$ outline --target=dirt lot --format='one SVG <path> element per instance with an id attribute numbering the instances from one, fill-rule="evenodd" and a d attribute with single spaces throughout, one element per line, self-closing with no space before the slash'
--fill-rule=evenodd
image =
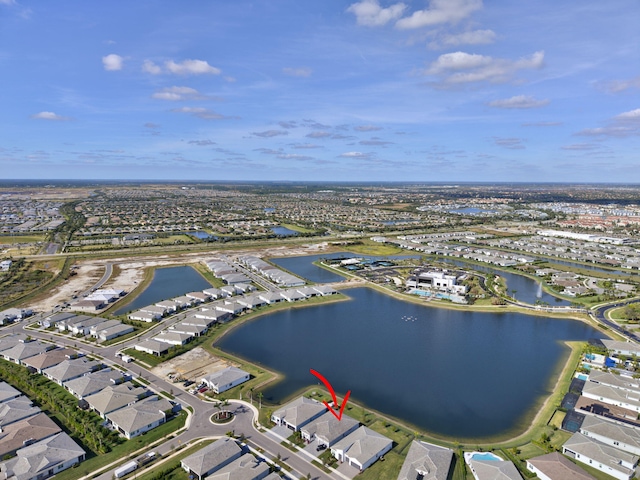
<path id="1" fill-rule="evenodd" d="M 36 311 L 51 311 L 55 306 L 71 300 L 72 296 L 77 293 L 85 291 L 90 288 L 101 278 L 104 273 L 104 263 L 96 261 L 86 261 L 88 262 L 77 263 L 76 275 L 70 276 L 68 280 L 54 288 L 47 297 L 38 302 L 28 305 Z"/>
<path id="2" fill-rule="evenodd" d="M 163 363 L 152 369 L 153 373 L 163 378 L 167 379 L 169 374 L 178 375 L 184 379 L 188 379 L 198 381 L 203 377 L 207 375 L 221 370 L 229 366 L 236 366 L 211 354 L 200 347 L 196 348 Z"/>

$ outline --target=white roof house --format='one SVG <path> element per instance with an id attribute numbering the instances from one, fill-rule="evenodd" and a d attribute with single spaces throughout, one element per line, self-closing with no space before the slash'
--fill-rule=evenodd
<path id="1" fill-rule="evenodd" d="M 221 393 L 249 380 L 250 378 L 250 374 L 236 367 L 231 366 L 217 372 L 208 375 L 202 378 L 202 382 L 204 383 L 212 390 L 216 393 Z"/>
<path id="2" fill-rule="evenodd" d="M 16 398 L 0 403 L 0 428 L 2 428 L 17 421 L 24 419 L 37 414 L 41 412 L 40 408 L 36 407 L 27 397 L 21 396 Z"/>
<path id="3" fill-rule="evenodd" d="M 161 318 L 162 314 L 149 312 L 139 310 L 134 312 L 133 312 L 128 315 L 129 319 L 134 320 L 142 321 L 150 323 Z"/>
<path id="4" fill-rule="evenodd" d="M 321 416 L 327 409 L 325 405 L 315 400 L 304 397 L 298 397 L 274 412 L 271 417 L 271 420 L 278 425 L 285 425 L 293 431 L 297 431 L 310 422 Z"/>
<path id="5" fill-rule="evenodd" d="M 121 434 L 130 439 L 140 435 L 164 423 L 172 411 L 173 405 L 167 400 L 154 395 L 137 402 L 129 406 L 119 409 L 107 414 L 106 417 Z"/>
<path id="6" fill-rule="evenodd" d="M 182 460 L 181 467 L 187 472 L 199 480 L 238 459 L 242 454 L 242 450 L 234 440 L 228 437 L 223 437 Z"/>
<path id="7" fill-rule="evenodd" d="M 354 431 L 359 428 L 360 425 L 358 421 L 346 415 L 342 416 L 340 421 L 328 410 L 319 417 L 301 428 L 301 434 L 304 439 L 309 442 L 317 440 L 318 445 L 330 446 Z"/>
<path id="8" fill-rule="evenodd" d="M 366 427 L 362 426 L 332 446 L 331 451 L 332 455 L 341 462 L 346 462 L 362 471 L 367 468 L 392 448 L 393 444 L 392 440 Z"/>
<path id="9" fill-rule="evenodd" d="M 627 453 L 610 446 L 597 441 L 580 433 L 575 433 L 563 446 L 562 453 L 580 462 L 595 468 L 611 476 L 620 480 L 629 480 L 634 474 L 638 461 L 638 456 Z"/>
<path id="10" fill-rule="evenodd" d="M 0 381 L 0 403 L 16 398 L 22 395 L 22 393 L 9 384 L 3 381 Z"/>
<path id="11" fill-rule="evenodd" d="M 601 442 L 635 455 L 640 455 L 640 430 L 629 426 L 624 426 L 607 420 L 603 417 L 599 416 L 587 415 L 583 421 L 579 431 L 584 435 L 595 439 Z"/>

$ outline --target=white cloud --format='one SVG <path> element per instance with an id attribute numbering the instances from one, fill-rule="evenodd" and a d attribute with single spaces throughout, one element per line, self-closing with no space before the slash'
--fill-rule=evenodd
<path id="1" fill-rule="evenodd" d="M 382 129 L 382 128 L 377 126 L 371 125 L 361 125 L 363 126 L 358 126 L 354 127 L 354 130 L 361 132 L 377 131 Z"/>
<path id="2" fill-rule="evenodd" d="M 258 136 L 264 138 L 269 138 L 277 136 L 286 135 L 290 132 L 283 130 L 266 130 L 268 131 L 258 132 L 252 132 L 253 135 Z"/>
<path id="3" fill-rule="evenodd" d="M 615 119 L 621 121 L 628 122 L 626 121 L 635 122 L 640 122 L 640 108 L 631 111 L 625 112 L 616 116 Z"/>
<path id="4" fill-rule="evenodd" d="M 600 149 L 602 148 L 602 145 L 583 143 L 581 144 L 574 144 L 560 147 L 564 150 L 575 151 L 590 151 Z"/>
<path id="5" fill-rule="evenodd" d="M 185 113 L 202 119 L 211 120 L 219 120 L 231 118 L 218 113 L 203 107 L 179 107 L 181 108 L 172 109 L 171 112 Z"/>
<path id="6" fill-rule="evenodd" d="M 426 74 L 443 76 L 443 81 L 448 84 L 457 84 L 482 81 L 501 82 L 509 80 L 516 71 L 524 69 L 540 69 L 544 64 L 544 51 L 536 52 L 530 56 L 514 61 L 458 51 L 451 53 L 440 55 L 437 60 L 432 63 Z"/>
<path id="7" fill-rule="evenodd" d="M 280 154 L 276 156 L 280 159 L 287 160 L 298 160 L 302 161 L 307 160 L 313 160 L 313 157 L 303 155 L 295 154 Z"/>
<path id="8" fill-rule="evenodd" d="M 348 158 L 365 158 L 367 159 L 371 157 L 371 154 L 357 151 L 353 151 L 349 152 L 346 152 L 339 155 L 339 157 Z"/>
<path id="9" fill-rule="evenodd" d="M 523 95 L 519 95 L 507 99 L 497 100 L 490 102 L 489 106 L 498 108 L 513 109 L 521 109 L 538 108 L 549 104 L 550 102 L 548 99 L 538 100 L 530 96 Z"/>
<path id="10" fill-rule="evenodd" d="M 70 118 L 56 114 L 57 113 L 47 111 L 43 111 L 36 114 L 31 115 L 31 118 L 52 121 L 65 121 L 70 120 Z"/>
<path id="11" fill-rule="evenodd" d="M 172 60 L 165 62 L 165 68 L 172 73 L 182 75 L 194 75 L 207 74 L 220 75 L 221 70 L 208 64 L 208 61 L 193 59 L 188 59 L 178 63 L 177 63 Z"/>
<path id="12" fill-rule="evenodd" d="M 283 73 L 290 76 L 299 77 L 307 77 L 311 76 L 312 72 L 312 69 L 307 67 L 300 67 L 296 68 L 287 67 L 283 68 Z"/>
<path id="13" fill-rule="evenodd" d="M 396 23 L 396 27 L 400 29 L 412 29 L 449 23 L 454 24 L 466 18 L 474 12 L 482 8 L 482 0 L 431 0 L 429 9 L 415 11 L 411 16 L 400 19 Z"/>
<path id="14" fill-rule="evenodd" d="M 448 34 L 436 41 L 431 42 L 428 47 L 432 48 L 453 47 L 463 45 L 477 45 L 490 44 L 495 42 L 497 35 L 491 30 L 475 30 L 456 34 Z"/>
<path id="15" fill-rule="evenodd" d="M 149 60 L 145 60 L 143 63 L 142 70 L 148 73 L 155 75 L 162 73 L 162 71 L 161 67 L 157 65 L 153 62 Z"/>
<path id="16" fill-rule="evenodd" d="M 206 74 L 219 75 L 221 70 L 210 65 L 207 61 L 194 59 L 188 59 L 178 63 L 172 60 L 166 61 L 164 64 L 164 68 L 150 60 L 145 60 L 143 63 L 142 70 L 153 75 L 158 75 L 162 73 L 168 73 L 180 75 L 199 75 Z"/>
<path id="17" fill-rule="evenodd" d="M 214 97 L 209 97 L 201 94 L 197 90 L 190 87 L 182 86 L 173 86 L 164 88 L 152 95 L 152 98 L 163 100 L 173 101 L 196 100 L 211 99 Z"/>
<path id="18" fill-rule="evenodd" d="M 640 136 L 640 108 L 622 113 L 614 117 L 610 120 L 606 126 L 602 127 L 585 129 L 575 134 L 581 136 L 604 137 L 616 137 L 621 138 L 633 136 Z"/>
<path id="19" fill-rule="evenodd" d="M 123 59 L 120 55 L 114 54 L 110 54 L 102 58 L 103 65 L 105 70 L 110 71 L 120 71 L 123 67 Z"/>
<path id="20" fill-rule="evenodd" d="M 404 3 L 397 3 L 386 8 L 382 8 L 377 0 L 365 0 L 352 4 L 348 7 L 347 11 L 354 14 L 358 25 L 369 26 L 381 26 L 386 24 L 390 21 L 399 18 L 403 13 L 407 7 Z"/>
<path id="21" fill-rule="evenodd" d="M 629 80 L 616 80 L 607 82 L 603 82 L 599 84 L 601 88 L 610 93 L 618 93 L 634 88 L 640 88 L 640 76 L 638 76 Z"/>
<path id="22" fill-rule="evenodd" d="M 526 147 L 522 144 L 523 140 L 519 138 L 506 138 L 494 137 L 493 139 L 495 144 L 498 146 L 509 149 L 523 149 Z"/>

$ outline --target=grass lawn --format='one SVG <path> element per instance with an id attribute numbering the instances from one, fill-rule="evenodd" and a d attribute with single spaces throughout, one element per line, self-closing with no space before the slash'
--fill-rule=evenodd
<path id="1" fill-rule="evenodd" d="M 170 461 L 156 466 L 150 471 L 141 475 L 136 475 L 136 480 L 151 480 L 160 473 L 163 472 L 162 479 L 165 480 L 188 480 L 189 477 L 187 472 L 180 468 L 180 464 L 181 460 L 203 448 L 213 442 L 215 440 L 206 440 L 184 449 Z"/>
<path id="2" fill-rule="evenodd" d="M 314 229 L 306 228 L 295 224 L 281 223 L 280 222 L 280 226 L 281 226 L 300 233 L 314 233 L 315 231 Z"/>
<path id="3" fill-rule="evenodd" d="M 346 246 L 345 250 L 354 253 L 366 255 L 386 256 L 393 255 L 406 255 L 407 251 L 397 247 L 379 243 L 367 239 L 363 239 L 357 244 L 351 244 Z"/>
<path id="4" fill-rule="evenodd" d="M 392 450 L 384 455 L 384 460 L 379 460 L 373 464 L 373 465 L 357 476 L 358 480 L 369 480 L 396 479 L 404 461 L 405 456 L 399 454 Z"/>
<path id="5" fill-rule="evenodd" d="M 44 241 L 44 236 L 40 235 L 19 235 L 15 236 L 0 236 L 0 244 L 7 244 L 28 243 L 33 243 L 40 242 Z"/>
<path id="6" fill-rule="evenodd" d="M 92 457 L 82 463 L 77 467 L 66 470 L 56 475 L 56 480 L 73 480 L 85 475 L 90 475 L 109 464 L 121 460 L 123 464 L 130 459 L 133 453 L 159 440 L 164 439 L 177 430 L 183 427 L 187 417 L 186 412 L 182 411 L 166 423 L 140 436 L 119 445 L 107 454 Z"/>

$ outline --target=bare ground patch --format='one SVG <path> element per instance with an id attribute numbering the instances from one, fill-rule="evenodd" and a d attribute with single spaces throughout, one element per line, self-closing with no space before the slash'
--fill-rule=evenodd
<path id="1" fill-rule="evenodd" d="M 162 363 L 152 369 L 153 373 L 160 377 L 167 378 L 171 373 L 182 378 L 197 381 L 209 374 L 217 372 L 231 366 L 237 366 L 208 352 L 201 347 L 197 347 L 179 356 Z"/>

